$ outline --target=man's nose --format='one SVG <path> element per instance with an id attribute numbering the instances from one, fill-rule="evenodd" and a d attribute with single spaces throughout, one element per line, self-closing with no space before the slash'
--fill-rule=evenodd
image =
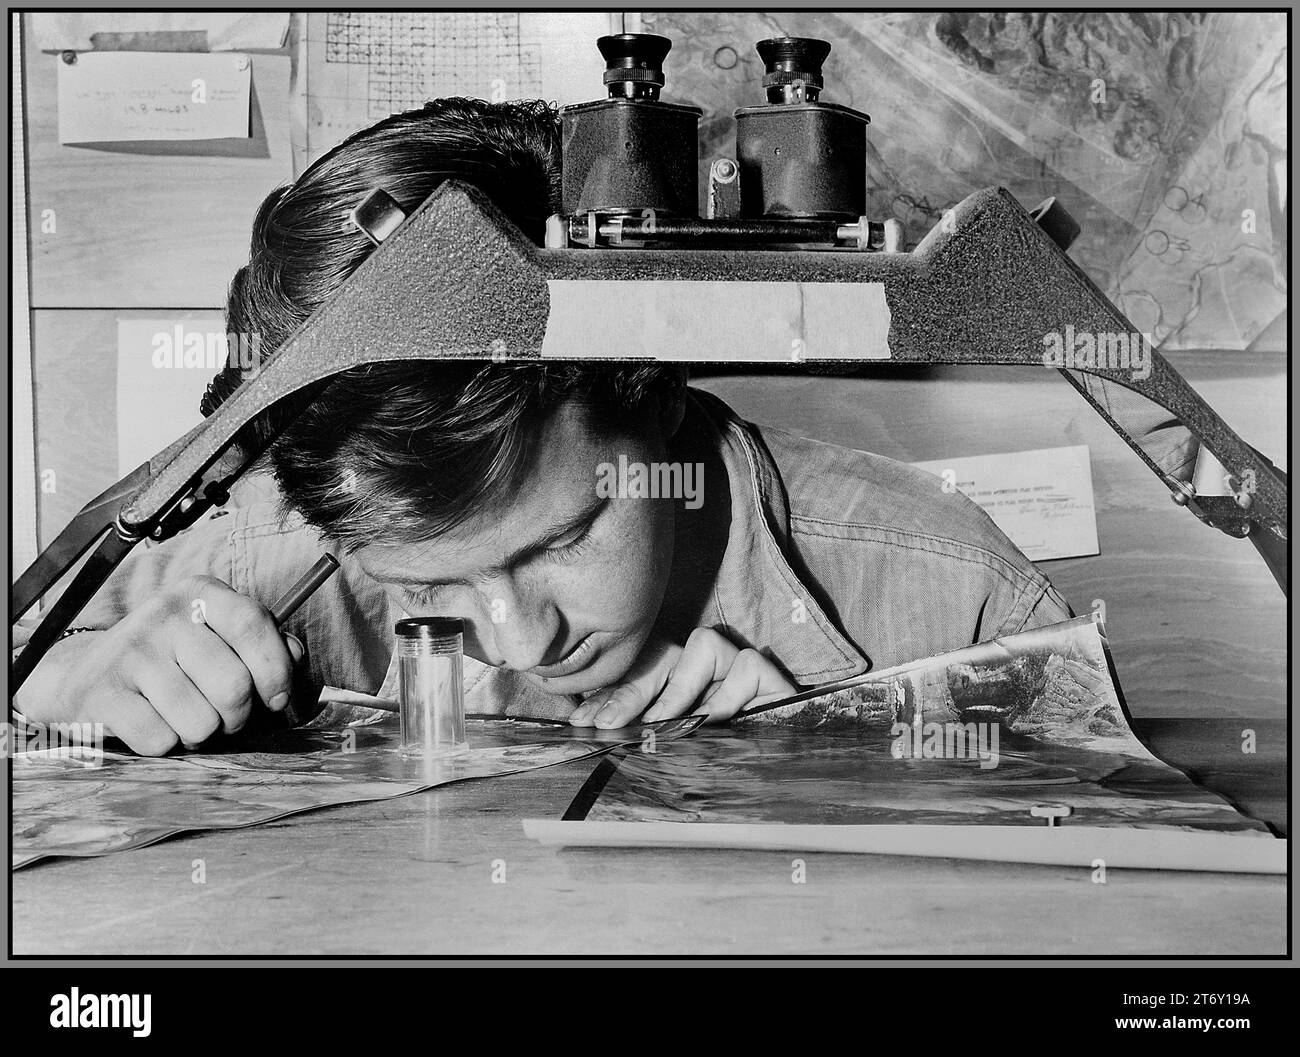
<path id="1" fill-rule="evenodd" d="M 486 618 L 482 626 L 481 637 L 489 652 L 492 662 L 513 670 L 524 671 L 556 659 L 547 656 L 555 639 L 559 625 L 559 617 L 553 603 L 533 592 L 519 590 L 517 585 L 502 580 L 489 585 L 483 593 L 483 608 Z"/>

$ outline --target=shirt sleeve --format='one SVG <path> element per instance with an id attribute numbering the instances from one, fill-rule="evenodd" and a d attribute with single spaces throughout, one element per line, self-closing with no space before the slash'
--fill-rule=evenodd
<path id="1" fill-rule="evenodd" d="M 1052 584 L 1040 573 L 1030 584 L 1020 602 L 1013 610 L 998 632 L 999 636 L 1012 634 L 1072 619 L 1075 615 L 1072 609 Z"/>
<path id="2" fill-rule="evenodd" d="M 187 530 L 162 543 L 143 543 L 135 547 L 73 621 L 73 626 L 100 629 L 109 628 L 163 588 L 189 576 L 205 575 L 232 585 L 233 571 L 232 530 L 247 516 L 248 510 L 235 511 L 220 509 L 209 514 Z M 26 644 L 39 620 L 39 616 L 28 616 L 13 627 L 12 648 L 17 649 Z"/>
<path id="3" fill-rule="evenodd" d="M 124 560 L 72 622 L 72 626 L 103 630 L 112 627 L 159 593 L 196 576 L 212 577 L 269 608 L 327 548 L 318 534 L 295 515 L 284 516 L 277 501 L 257 499 L 241 507 L 234 498 L 231 503 L 204 516 L 190 528 L 161 543 L 140 543 Z M 295 670 L 294 700 L 304 719 L 325 684 L 360 693 L 373 693 L 379 688 L 391 650 L 391 636 L 385 636 L 384 596 L 353 561 L 341 560 L 342 567 L 282 627 L 306 645 L 307 660 Z M 13 627 L 12 649 L 20 649 L 29 639 L 40 618 L 32 615 Z"/>

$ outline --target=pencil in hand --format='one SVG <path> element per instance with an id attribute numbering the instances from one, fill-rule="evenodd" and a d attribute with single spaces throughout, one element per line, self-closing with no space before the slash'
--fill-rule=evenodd
<path id="1" fill-rule="evenodd" d="M 333 555 L 326 553 L 270 607 L 270 613 L 275 624 L 280 627 L 336 572 L 340 565 Z M 282 712 L 290 726 L 297 725 L 300 721 L 291 701 Z"/>

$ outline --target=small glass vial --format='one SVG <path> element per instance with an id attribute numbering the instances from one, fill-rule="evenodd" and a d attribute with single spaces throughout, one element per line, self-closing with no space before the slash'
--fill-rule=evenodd
<path id="1" fill-rule="evenodd" d="M 403 755 L 430 758 L 455 754 L 468 749 L 465 728 L 463 683 L 463 622 L 454 618 L 417 618 L 402 620 L 395 625 L 399 663 L 400 729 L 400 751 Z"/>

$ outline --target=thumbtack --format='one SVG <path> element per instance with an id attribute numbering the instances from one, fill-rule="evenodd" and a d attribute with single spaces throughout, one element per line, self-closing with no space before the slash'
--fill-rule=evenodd
<path id="1" fill-rule="evenodd" d="M 77 61 L 77 55 L 75 51 L 71 50 L 64 50 L 61 54 L 62 61 L 67 65 L 75 65 Z"/>
<path id="2" fill-rule="evenodd" d="M 1069 805 L 1061 804 L 1040 804 L 1032 807 L 1030 813 L 1032 817 L 1046 819 L 1048 828 L 1058 828 L 1059 820 L 1072 815 L 1072 809 Z"/>

